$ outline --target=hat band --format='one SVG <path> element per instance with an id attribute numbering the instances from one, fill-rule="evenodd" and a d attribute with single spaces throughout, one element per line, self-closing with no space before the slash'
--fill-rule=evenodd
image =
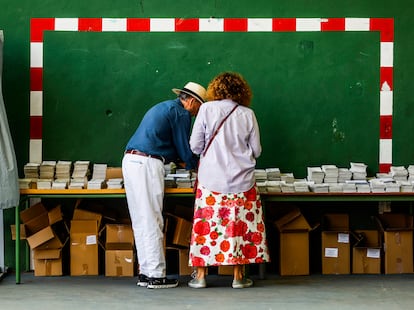
<path id="1" fill-rule="evenodd" d="M 190 94 L 198 99 L 200 100 L 198 101 L 205 102 L 198 94 L 191 90 L 187 88 L 183 88 L 182 91 L 190 93 Z"/>

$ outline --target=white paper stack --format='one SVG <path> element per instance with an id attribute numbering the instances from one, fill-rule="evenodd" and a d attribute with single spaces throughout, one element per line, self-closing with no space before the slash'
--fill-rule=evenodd
<path id="1" fill-rule="evenodd" d="M 397 193 L 400 192 L 400 184 L 399 184 L 395 182 L 388 182 L 384 184 L 386 185 L 385 188 L 385 192 Z"/>
<path id="2" fill-rule="evenodd" d="M 68 185 L 68 180 L 66 179 L 55 179 L 52 183 L 52 189 L 66 189 Z"/>
<path id="3" fill-rule="evenodd" d="M 104 188 L 105 183 L 105 179 L 92 179 L 88 181 L 87 185 L 87 189 L 100 189 Z"/>
<path id="4" fill-rule="evenodd" d="M 103 179 L 104 181 L 106 178 L 106 176 L 107 164 L 99 164 L 95 163 L 93 166 L 93 170 L 92 179 L 99 180 Z"/>
<path id="5" fill-rule="evenodd" d="M 372 194 L 373 193 L 378 193 L 385 192 L 385 182 L 380 178 L 376 178 L 378 179 L 373 179 L 369 180 L 369 182 Z"/>
<path id="6" fill-rule="evenodd" d="M 265 169 L 255 169 L 254 175 L 255 175 L 256 182 L 263 182 L 267 180 L 267 174 Z"/>
<path id="7" fill-rule="evenodd" d="M 328 193 L 329 191 L 329 184 L 325 183 L 316 183 L 314 184 L 309 186 L 311 191 L 317 193 Z"/>
<path id="8" fill-rule="evenodd" d="M 409 165 L 407 169 L 408 171 L 408 180 L 410 181 L 414 181 L 414 165 Z"/>
<path id="9" fill-rule="evenodd" d="M 312 181 L 316 184 L 320 184 L 323 183 L 324 177 L 325 175 L 321 168 L 322 167 L 307 167 L 307 179 L 308 181 Z"/>
<path id="10" fill-rule="evenodd" d="M 88 161 L 76 161 L 74 164 L 74 168 L 72 174 L 72 179 L 78 179 L 86 177 L 88 177 L 89 173 L 89 166 L 90 162 Z"/>
<path id="11" fill-rule="evenodd" d="M 399 182 L 400 187 L 400 191 L 403 192 L 413 192 L 414 190 L 414 186 L 413 182 L 409 181 L 397 181 L 398 184 Z"/>
<path id="12" fill-rule="evenodd" d="M 24 179 L 19 179 L 19 188 L 22 189 L 30 189 L 33 181 L 31 180 L 33 179 L 22 178 Z"/>
<path id="13" fill-rule="evenodd" d="M 108 179 L 106 183 L 108 189 L 122 189 L 123 187 L 123 179 L 121 178 L 110 178 L 112 179 Z"/>
<path id="14" fill-rule="evenodd" d="M 343 187 L 344 183 L 328 183 L 329 185 L 329 192 L 334 193 L 339 193 L 343 192 Z"/>
<path id="15" fill-rule="evenodd" d="M 25 179 L 38 179 L 39 177 L 39 168 L 40 164 L 38 163 L 27 163 L 24 167 L 24 171 Z"/>
<path id="16" fill-rule="evenodd" d="M 259 193 L 266 193 L 267 191 L 266 182 L 268 181 L 258 181 L 260 182 L 256 182 L 256 185 L 259 191 Z"/>
<path id="17" fill-rule="evenodd" d="M 293 183 L 294 182 L 290 183 L 285 182 L 287 181 L 282 181 L 280 182 L 281 190 L 282 192 L 287 193 L 294 193 L 295 191 Z"/>
<path id="18" fill-rule="evenodd" d="M 191 188 L 192 186 L 190 174 L 188 174 L 188 177 L 177 177 L 175 181 L 177 186 L 177 188 Z"/>
<path id="19" fill-rule="evenodd" d="M 367 182 L 359 182 L 361 183 L 356 183 L 356 188 L 358 193 L 370 193 L 371 191 L 370 184 Z"/>
<path id="20" fill-rule="evenodd" d="M 357 192 L 356 185 L 355 183 L 347 181 L 343 185 L 343 193 L 355 193 Z"/>
<path id="21" fill-rule="evenodd" d="M 52 181 L 52 179 L 37 179 L 37 189 L 51 189 Z"/>
<path id="22" fill-rule="evenodd" d="M 55 178 L 58 179 L 64 179 L 69 180 L 71 176 L 72 161 L 65 161 L 59 160 L 56 164 Z"/>
<path id="23" fill-rule="evenodd" d="M 55 177 L 55 173 L 56 161 L 44 161 L 40 164 L 39 171 L 39 178 L 42 179 L 52 179 L 52 181 Z"/>
<path id="24" fill-rule="evenodd" d="M 309 185 L 312 185 L 313 183 L 314 182 L 309 182 L 305 180 L 295 180 L 294 183 L 293 182 L 295 192 L 309 192 Z"/>
<path id="25" fill-rule="evenodd" d="M 175 179 L 176 178 L 172 177 L 165 176 L 164 179 L 164 183 L 166 188 L 176 188 L 177 186 L 176 181 L 175 183 Z"/>
<path id="26" fill-rule="evenodd" d="M 323 173 L 324 171 L 324 178 L 323 182 L 326 183 L 337 183 L 338 181 L 339 174 L 339 170 L 337 166 L 335 165 L 323 165 L 321 166 Z"/>
<path id="27" fill-rule="evenodd" d="M 286 182 L 284 183 L 292 184 L 293 186 L 294 179 L 295 181 L 294 174 L 292 173 L 281 173 L 281 181 Z"/>
<path id="28" fill-rule="evenodd" d="M 281 179 L 281 173 L 279 168 L 267 168 L 265 169 L 267 176 L 267 180 L 274 181 L 280 181 Z"/>
<path id="29" fill-rule="evenodd" d="M 351 162 L 350 164 L 351 166 L 349 170 L 352 172 L 354 181 L 355 180 L 366 180 L 367 175 L 366 168 L 367 170 L 367 165 L 363 163 L 355 163 Z"/>
<path id="30" fill-rule="evenodd" d="M 352 172 L 347 168 L 338 168 L 338 183 L 345 183 L 347 180 L 351 180 L 352 178 Z"/>
<path id="31" fill-rule="evenodd" d="M 408 177 L 408 170 L 403 166 L 391 166 L 390 171 L 391 176 L 392 176 L 395 181 L 406 181 Z"/>
<path id="32" fill-rule="evenodd" d="M 70 181 L 68 188 L 71 189 L 84 189 L 87 185 L 87 177 L 83 177 L 85 178 L 72 178 Z"/>
<path id="33" fill-rule="evenodd" d="M 282 191 L 280 183 L 281 183 L 281 181 L 277 181 L 269 180 L 267 181 L 266 182 L 266 188 L 268 193 L 275 193 L 280 192 Z"/>

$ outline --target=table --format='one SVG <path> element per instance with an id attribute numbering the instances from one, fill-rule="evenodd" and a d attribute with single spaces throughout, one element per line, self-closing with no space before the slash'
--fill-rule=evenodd
<path id="1" fill-rule="evenodd" d="M 15 208 L 16 250 L 15 248 L 16 262 L 16 284 L 20 284 L 21 277 L 20 264 L 20 209 L 23 205 L 25 209 L 28 207 L 30 198 L 126 198 L 125 189 L 102 189 L 94 190 L 86 189 L 76 190 L 72 189 L 54 190 L 20 189 L 21 199 L 20 206 Z M 296 192 L 294 193 L 261 193 L 262 201 L 265 205 L 268 202 L 281 202 L 285 201 L 294 202 L 333 201 L 350 202 L 377 201 L 401 201 L 414 202 L 414 193 L 407 193 L 403 192 L 395 193 L 324 193 L 302 192 Z M 192 188 L 165 188 L 165 197 L 194 197 Z M 410 213 L 412 213 L 412 207 L 410 204 Z M 261 269 L 261 276 L 263 276 L 263 269 Z"/>

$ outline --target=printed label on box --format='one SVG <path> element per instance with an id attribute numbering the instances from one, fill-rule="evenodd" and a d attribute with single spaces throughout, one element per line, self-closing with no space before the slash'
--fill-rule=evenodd
<path id="1" fill-rule="evenodd" d="M 86 245 L 93 245 L 97 243 L 97 240 L 96 235 L 88 235 L 86 238 Z"/>
<path id="2" fill-rule="evenodd" d="M 349 243 L 349 234 L 345 233 L 338 233 L 338 242 L 341 243 Z"/>
<path id="3" fill-rule="evenodd" d="M 338 256 L 338 248 L 325 248 L 325 257 L 332 257 L 337 258 Z"/>
<path id="4" fill-rule="evenodd" d="M 380 258 L 380 249 L 371 248 L 367 248 L 367 257 L 370 258 Z"/>

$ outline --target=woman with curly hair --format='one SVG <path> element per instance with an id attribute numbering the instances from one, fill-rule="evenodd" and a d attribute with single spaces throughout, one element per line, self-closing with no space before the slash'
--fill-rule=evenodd
<path id="1" fill-rule="evenodd" d="M 254 175 L 256 159 L 261 153 L 259 128 L 254 112 L 249 108 L 252 96 L 250 86 L 240 74 L 231 72 L 224 72 L 215 77 L 210 83 L 207 89 L 207 102 L 201 106 L 195 121 L 190 139 L 190 144 L 192 151 L 200 156 L 190 251 L 189 265 L 196 267 L 196 273 L 194 277 L 188 284 L 191 288 L 206 288 L 206 272 L 208 266 L 215 266 L 234 265 L 232 288 L 244 288 L 252 286 L 253 282 L 243 274 L 244 265 L 248 264 L 269 262 L 269 260 L 262 206 Z"/>

